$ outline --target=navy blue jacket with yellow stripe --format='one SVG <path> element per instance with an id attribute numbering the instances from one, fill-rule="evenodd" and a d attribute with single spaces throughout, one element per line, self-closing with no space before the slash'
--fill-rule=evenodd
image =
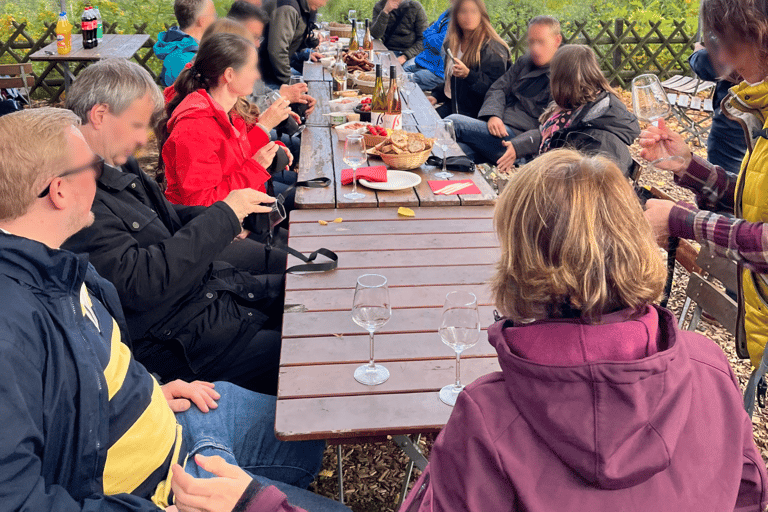
<path id="1" fill-rule="evenodd" d="M 79 295 L 83 282 L 99 302 L 98 319 L 103 328 L 120 329 L 120 339 L 128 340 L 118 296 L 113 286 L 98 276 L 85 257 L 67 251 L 50 249 L 35 241 L 0 233 L 0 500 L 2 511 L 158 511 L 150 499 L 156 485 L 165 479 L 164 469 L 149 477 L 134 494 L 105 495 L 103 477 L 108 450 L 143 413 L 157 389 L 154 380 L 139 363 L 129 357 L 117 388 L 108 383 L 104 373 L 110 358 L 109 330 L 104 336 L 82 314 Z"/>

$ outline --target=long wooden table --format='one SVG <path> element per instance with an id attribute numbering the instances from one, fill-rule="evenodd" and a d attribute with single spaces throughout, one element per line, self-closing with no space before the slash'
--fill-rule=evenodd
<path id="1" fill-rule="evenodd" d="M 45 78 L 54 68 L 61 66 L 59 70 L 64 78 L 65 90 L 67 90 L 75 76 L 70 69 L 70 62 L 79 62 L 81 67 L 87 63 L 109 58 L 118 58 L 131 59 L 150 37 L 146 34 L 135 34 L 131 35 L 115 34 L 105 34 L 97 47 L 90 49 L 84 49 L 82 43 L 82 36 L 73 33 L 70 53 L 63 55 L 58 54 L 56 40 L 30 56 L 30 61 L 40 61 L 49 62 L 39 81 Z"/>
<path id="2" fill-rule="evenodd" d="M 337 251 L 340 268 L 332 272 L 287 276 L 283 333 L 275 428 L 279 440 L 329 439 L 338 442 L 385 439 L 389 434 L 422 470 L 427 462 L 406 434 L 437 432 L 445 425 L 453 409 L 439 400 L 438 390 L 455 379 L 455 354 L 439 338 L 438 331 L 445 294 L 456 289 L 477 294 L 482 330 L 479 343 L 462 354 L 461 377 L 465 384 L 499 368 L 495 350 L 488 344 L 486 328 L 493 322 L 493 308 L 488 285 L 499 251 L 492 223 L 493 206 L 415 208 L 416 218 L 399 217 L 394 208 L 296 210 L 291 213 L 289 244 L 305 254 L 322 246 Z M 351 309 L 357 276 L 367 273 L 379 273 L 387 277 L 393 316 L 375 337 L 375 360 L 389 369 L 391 377 L 379 386 L 364 386 L 352 377 L 356 367 L 368 361 L 368 333 L 351 321 Z M 343 222 L 320 225 L 317 220 L 330 221 L 341 216 Z"/>
<path id="3" fill-rule="evenodd" d="M 349 167 L 342 161 L 344 143 L 339 141 L 335 131 L 330 125 L 330 117 L 323 115 L 330 112 L 330 103 L 332 92 L 332 78 L 329 72 L 318 63 L 305 63 L 303 74 L 311 95 L 318 100 L 317 109 L 307 118 L 307 127 L 302 134 L 300 161 L 298 165 L 298 179 L 305 180 L 320 177 L 330 177 L 334 184 L 327 188 L 313 189 L 301 188 L 296 191 L 296 208 L 349 208 L 403 206 L 461 206 L 494 204 L 497 195 L 479 172 L 469 173 L 454 172 L 454 179 L 471 179 L 480 190 L 480 194 L 443 196 L 432 193 L 427 181 L 440 180 L 433 175 L 438 169 L 426 164 L 413 171 L 422 177 L 422 182 L 416 187 L 399 191 L 375 191 L 358 185 L 358 191 L 366 195 L 363 199 L 354 201 L 342 197 L 352 190 L 352 185 L 341 186 L 341 171 Z M 403 114 L 403 128 L 420 131 L 429 137 L 434 134 L 435 125 L 440 119 L 435 110 L 421 90 L 417 89 L 402 100 L 403 107 L 412 110 L 414 114 Z M 449 150 L 449 155 L 459 155 L 464 154 L 455 143 Z M 383 161 L 376 157 L 369 157 L 369 165 L 383 165 Z M 442 158 L 442 149 L 435 147 L 432 153 Z M 375 41 L 376 47 L 383 50 L 382 43 Z"/>

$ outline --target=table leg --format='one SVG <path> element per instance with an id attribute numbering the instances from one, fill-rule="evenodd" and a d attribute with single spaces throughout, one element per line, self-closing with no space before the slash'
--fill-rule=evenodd
<path id="1" fill-rule="evenodd" d="M 337 447 L 337 468 L 338 476 L 339 498 L 339 502 L 343 504 L 345 503 L 344 495 L 343 476 L 343 470 L 342 457 L 343 453 L 341 443 Z"/>
<path id="2" fill-rule="evenodd" d="M 64 72 L 64 77 L 65 93 L 69 90 L 72 81 L 74 77 L 71 72 L 70 67 L 70 63 L 67 61 L 63 61 L 62 64 Z"/>
<path id="3" fill-rule="evenodd" d="M 412 475 L 413 469 L 417 459 L 421 458 L 425 462 L 426 460 L 421 452 L 419 445 L 421 434 L 418 434 L 413 442 L 408 436 L 396 436 L 393 438 L 398 445 L 409 457 L 410 461 L 407 465 L 402 487 L 397 506 L 398 510 L 407 496 L 408 488 Z M 412 450 L 416 452 L 416 458 L 412 457 L 408 452 Z M 426 463 L 423 468 L 419 465 L 420 469 L 423 471 L 426 466 Z M 395 438 L 404 438 L 404 440 Z"/>

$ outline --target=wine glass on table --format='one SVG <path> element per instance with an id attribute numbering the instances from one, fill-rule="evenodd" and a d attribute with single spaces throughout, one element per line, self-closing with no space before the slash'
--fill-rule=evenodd
<path id="1" fill-rule="evenodd" d="M 351 134 L 346 137 L 343 156 L 343 161 L 353 169 L 353 191 L 343 195 L 346 199 L 356 201 L 365 198 L 364 194 L 357 192 L 357 181 L 356 172 L 358 168 L 367 162 L 367 157 L 365 143 L 363 136 L 359 134 Z"/>
<path id="2" fill-rule="evenodd" d="M 416 86 L 414 79 L 414 74 L 409 72 L 404 72 L 402 75 L 402 83 L 401 90 L 405 97 L 405 104 L 410 107 L 410 97 L 411 93 Z M 412 114 L 415 112 L 409 108 L 402 108 L 401 114 Z"/>
<path id="3" fill-rule="evenodd" d="M 660 126 L 658 121 L 668 116 L 671 112 L 671 105 L 660 81 L 656 75 L 650 74 L 644 74 L 632 79 L 632 92 L 633 110 L 638 119 L 645 121 L 656 127 Z M 680 156 L 666 155 L 651 162 L 651 168 L 670 170 L 674 170 L 683 164 L 684 160 Z"/>
<path id="4" fill-rule="evenodd" d="M 443 310 L 439 333 L 443 342 L 454 350 L 456 354 L 456 376 L 454 384 L 443 387 L 439 393 L 440 400 L 450 406 L 454 406 L 458 395 L 464 388 L 460 380 L 460 356 L 463 351 L 475 345 L 479 338 L 480 329 L 479 316 L 476 296 L 470 292 L 454 291 L 447 294 Z"/>
<path id="5" fill-rule="evenodd" d="M 371 386 L 381 384 L 389 378 L 389 371 L 383 366 L 374 362 L 374 333 L 384 325 L 391 318 L 391 308 L 389 299 L 387 279 L 383 276 L 375 274 L 366 274 L 359 277 L 356 285 L 352 311 L 352 318 L 355 323 L 369 332 L 369 363 L 358 367 L 354 373 L 354 378 L 360 383 Z"/>
<path id="6" fill-rule="evenodd" d="M 442 148 L 443 156 L 442 171 L 435 173 L 435 176 L 441 179 L 448 179 L 453 177 L 453 173 L 447 171 L 446 166 L 448 147 L 456 141 L 454 126 L 452 120 L 444 119 L 439 121 L 436 127 L 436 142 Z"/>
<path id="7" fill-rule="evenodd" d="M 347 86 L 348 75 L 348 71 L 346 63 L 340 58 L 338 58 L 332 68 L 333 88 L 333 92 L 338 92 L 345 91 Z"/>
<path id="8" fill-rule="evenodd" d="M 350 9 L 348 12 L 348 20 L 351 25 L 354 22 L 352 21 L 356 21 L 356 16 L 357 14 L 355 9 Z"/>

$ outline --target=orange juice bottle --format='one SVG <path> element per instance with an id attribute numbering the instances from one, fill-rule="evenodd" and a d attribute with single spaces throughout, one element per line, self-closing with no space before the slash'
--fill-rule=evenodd
<path id="1" fill-rule="evenodd" d="M 69 22 L 65 11 L 60 13 L 60 14 L 55 31 L 56 32 L 57 48 L 58 53 L 63 55 L 71 52 L 71 46 L 72 26 Z"/>

